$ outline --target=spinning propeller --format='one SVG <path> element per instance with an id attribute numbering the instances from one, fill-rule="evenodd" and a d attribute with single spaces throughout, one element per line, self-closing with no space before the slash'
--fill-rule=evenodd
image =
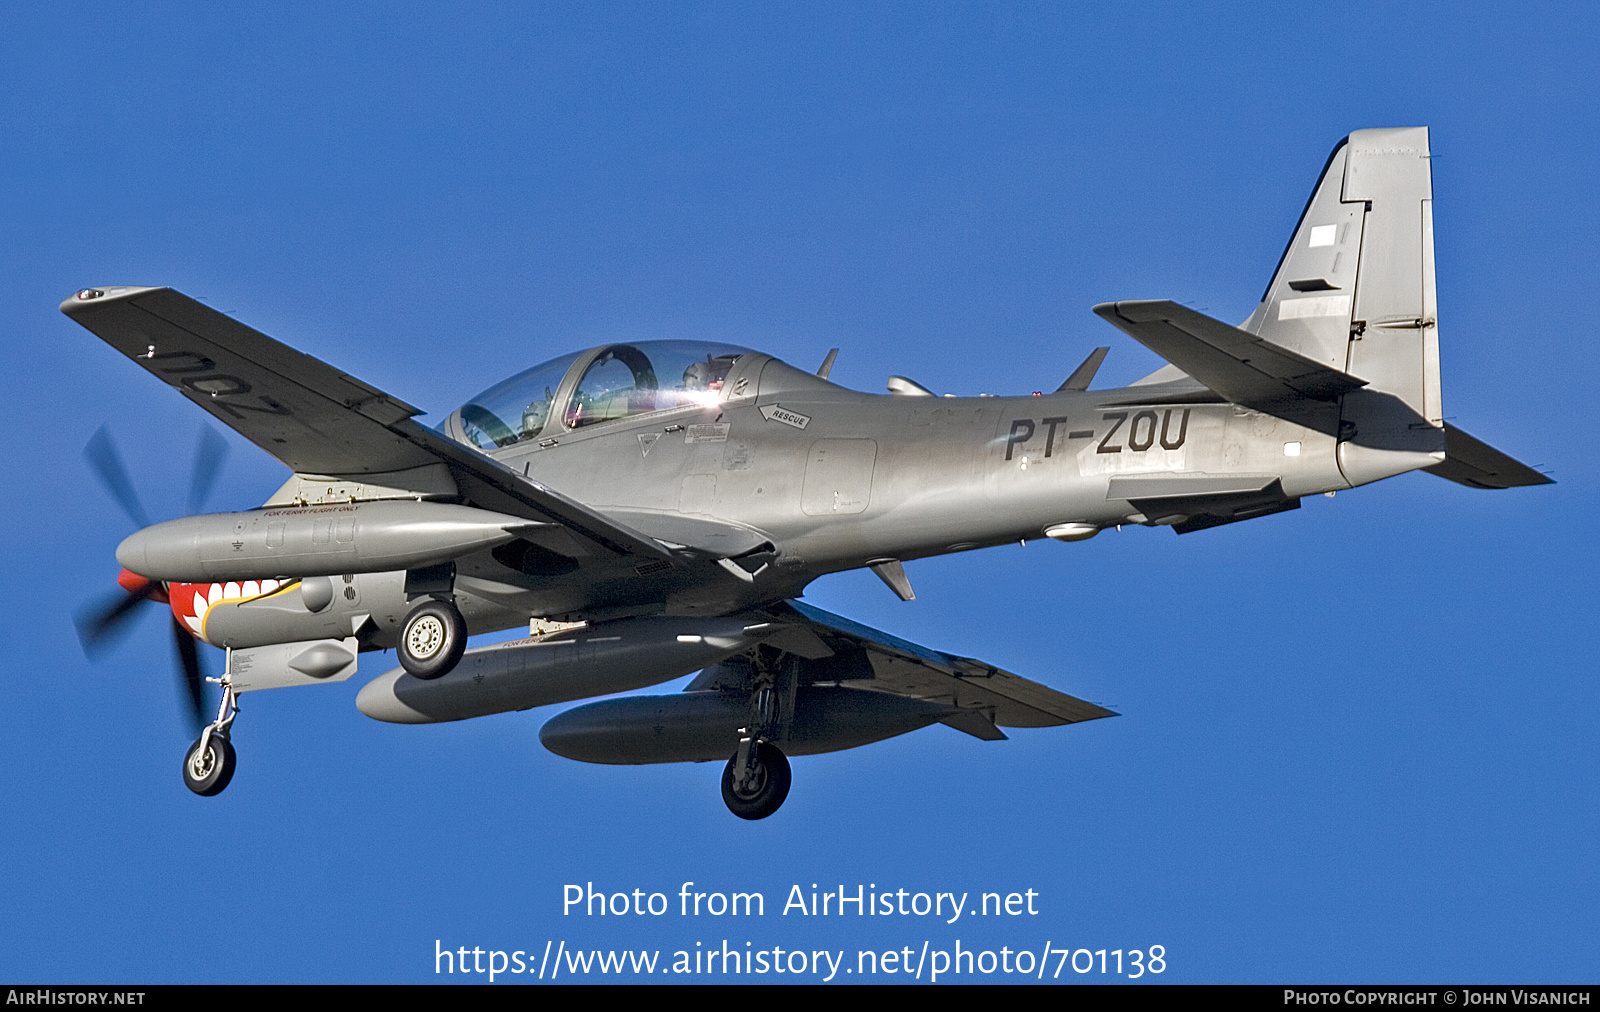
<path id="1" fill-rule="evenodd" d="M 167 603 L 166 586 L 124 570 L 116 580 L 124 591 L 80 610 L 75 621 L 85 656 L 94 657 L 107 650 L 129 630 L 141 602 Z M 98 478 L 139 530 L 151 525 L 148 516 L 135 492 L 124 463 L 105 426 L 100 427 L 86 445 L 83 454 Z M 171 630 L 177 656 L 182 696 L 187 700 L 187 716 L 196 733 L 205 725 L 204 681 L 196 641 L 174 615 Z M 188 513 L 200 513 L 213 488 L 227 454 L 227 442 L 213 430 L 203 426 L 193 465 L 188 498 Z"/>

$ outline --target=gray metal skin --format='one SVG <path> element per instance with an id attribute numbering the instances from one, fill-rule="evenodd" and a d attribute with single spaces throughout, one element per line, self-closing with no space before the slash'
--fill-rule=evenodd
<path id="1" fill-rule="evenodd" d="M 429 723 L 458 720 L 641 688 L 697 671 L 763 641 L 778 629 L 773 623 L 732 618 L 657 618 L 628 619 L 471 651 L 448 673 L 431 681 L 418 679 L 397 668 L 367 684 L 357 698 L 358 709 L 372 718 L 395 723 Z"/>
<path id="2" fill-rule="evenodd" d="M 755 394 L 707 408 L 654 413 L 561 433 L 554 447 L 514 446 L 490 455 L 642 530 L 682 517 L 734 521 L 774 547 L 747 581 L 711 564 L 663 578 L 598 585 L 582 567 L 529 574 L 513 571 L 486 549 L 457 558 L 456 596 L 473 634 L 514 627 L 537 615 L 566 621 L 655 614 L 696 616 L 730 614 L 798 596 L 809 582 L 827 573 L 1039 538 L 1056 526 L 1074 523 L 1096 528 L 1174 518 L 1144 516 L 1136 501 L 1110 495 L 1113 480 L 1132 475 L 1244 475 L 1243 485 L 1281 481 L 1286 498 L 1350 487 L 1336 465 L 1336 438 L 1234 405 L 1214 403 L 1216 396 L 1182 381 L 1101 392 L 1066 392 L 1037 397 L 938 398 L 864 394 L 838 386 L 757 353 L 738 362 L 728 385 L 748 376 Z M 361 597 L 381 629 L 373 644 L 386 647 L 406 608 L 401 579 L 392 574 Z M 240 580 L 285 574 L 265 560 L 193 576 Z M 728 426 L 725 443 L 687 443 L 680 431 L 716 420 Z M 270 642 L 271 626 L 236 641 L 209 631 L 220 615 L 208 622 L 208 640 L 220 646 Z M 231 605 L 242 613 L 286 610 L 298 621 L 294 603 L 275 600 Z M 804 430 L 763 416 L 770 405 L 809 419 Z M 147 570 L 125 557 L 128 568 L 154 578 L 178 579 L 168 569 Z M 426 510 L 436 504 L 395 502 L 362 506 Z M 192 518 L 147 529 L 139 537 L 210 518 Z M 337 556 L 329 560 L 335 573 L 358 568 Z M 1120 434 L 1145 411 L 1131 442 Z M 661 434 L 645 456 L 639 436 Z M 1285 458 L 1283 445 L 1300 441 L 1300 455 Z M 329 572 L 323 563 L 306 576 Z"/>
<path id="3" fill-rule="evenodd" d="M 1259 309 L 1238 329 L 1164 303 L 1111 303 L 1095 311 L 1190 369 L 1167 368 L 1128 388 L 1100 391 L 1066 389 L 1030 397 L 937 398 L 901 379 L 890 396 L 857 393 L 762 354 L 742 356 L 725 380 L 723 402 L 566 430 L 555 411 L 543 438 L 490 452 L 503 462 L 644 531 L 667 517 L 702 517 L 758 530 L 775 547 L 766 567 L 746 583 L 715 572 L 637 604 L 676 614 L 728 613 L 799 595 L 808 582 L 831 572 L 1040 538 L 1069 525 L 1074 537 L 1119 524 L 1169 525 L 1183 532 L 1296 507 L 1301 496 L 1337 491 L 1420 468 L 1446 469 L 1446 444 L 1459 434 L 1443 424 L 1439 382 L 1427 130 L 1405 129 L 1358 131 L 1335 149 Z M 542 577 L 537 588 L 502 600 L 512 610 L 571 618 L 635 604 L 576 573 Z M 553 402 L 562 405 L 600 348 L 574 361 Z M 1548 481 L 1522 467 L 1505 485 Z M 1176 343 L 1151 330 L 1175 318 Z M 491 578 L 469 560 L 460 571 Z M 445 428 L 459 436 L 458 417 Z"/>
<path id="4" fill-rule="evenodd" d="M 515 446 L 490 455 L 643 531 L 680 517 L 732 521 L 755 532 L 774 549 L 751 560 L 748 581 L 712 564 L 662 578 L 597 584 L 582 567 L 529 574 L 513 571 L 486 550 L 457 558 L 456 598 L 473 634 L 525 625 L 530 615 L 572 621 L 652 615 L 730 615 L 800 595 L 809 582 L 828 573 L 1044 537 L 1060 525 L 1172 524 L 1186 514 L 1144 515 L 1142 501 L 1112 496 L 1113 481 L 1135 475 L 1244 475 L 1241 479 L 1207 485 L 1204 491 L 1281 482 L 1285 498 L 1350 487 L 1337 466 L 1335 437 L 1234 405 L 1215 403 L 1215 395 L 1182 381 L 1100 392 L 1065 392 L 1036 397 L 943 398 L 864 394 L 829 383 L 763 354 L 743 357 L 729 377 L 730 389 L 743 377 L 755 394 L 715 406 L 642 415 L 560 434 L 554 447 Z M 402 579 L 395 573 L 361 596 L 376 625 L 370 645 L 387 648 L 407 608 Z M 208 641 L 235 646 L 271 641 L 270 623 L 248 638 L 227 638 L 218 614 L 208 622 Z M 697 424 L 727 424 L 726 442 L 690 444 L 680 433 Z M 251 613 L 282 609 L 303 625 L 290 602 L 264 601 L 237 604 L 241 625 Z M 804 429 L 766 418 L 762 409 L 773 405 L 808 419 Z M 644 455 L 639 436 L 662 434 Z M 1283 444 L 1298 441 L 1300 455 L 1286 458 Z M 252 568 L 233 579 L 267 575 Z"/>
<path id="5" fill-rule="evenodd" d="M 598 702 L 568 710 L 548 720 L 540 730 L 540 742 L 551 751 L 566 758 L 600 764 L 627 765 L 726 760 L 729 742 L 736 739 L 736 729 L 749 720 L 748 702 L 735 694 L 710 690 L 692 690 L 668 695 L 636 696 Z M 812 755 L 858 747 L 925 727 L 951 714 L 955 708 L 939 703 L 832 685 L 799 686 L 792 707 L 792 717 L 780 741 L 787 755 Z"/>
<path id="6" fill-rule="evenodd" d="M 577 357 L 554 393 L 549 425 L 535 438 L 480 454 L 453 415 L 440 437 L 409 420 L 415 409 L 165 289 L 106 289 L 77 296 L 149 306 L 148 323 L 93 315 L 109 307 L 69 299 L 62 309 L 297 471 L 268 508 L 368 501 L 400 516 L 439 500 L 469 500 L 502 533 L 519 517 L 542 516 L 513 540 L 453 555 L 453 597 L 473 634 L 515 627 L 537 617 L 623 629 L 647 645 L 664 619 L 726 620 L 742 630 L 825 574 L 870 566 L 904 599 L 912 595 L 899 562 L 1050 536 L 1076 541 L 1115 525 L 1171 526 L 1181 534 L 1297 507 L 1300 496 L 1332 492 L 1421 468 L 1477 488 L 1537 484 L 1548 480 L 1442 421 L 1427 129 L 1361 130 L 1336 147 L 1258 309 L 1238 328 L 1168 302 L 1109 302 L 1094 311 L 1174 363 L 1126 389 L 1088 391 L 1102 348 L 1054 393 L 1020 397 L 938 397 L 904 377 L 890 378 L 891 395 L 854 392 L 760 352 L 741 355 L 725 378 L 718 401 L 569 429 L 560 409 L 602 347 Z M 484 689 L 464 669 L 427 684 L 391 672 L 363 690 L 363 712 L 391 721 L 456 719 L 661 682 L 717 660 L 716 651 L 643 650 L 608 678 L 598 662 L 586 678 L 564 680 L 511 651 L 467 655 L 498 688 Z M 223 606 L 205 622 L 208 641 L 234 647 L 357 636 L 363 649 L 389 648 L 411 603 L 404 572 L 356 575 L 345 583 L 360 602 L 326 602 L 307 591 Z M 552 749 L 593 761 L 667 761 L 711 757 L 712 745 L 740 709 L 691 692 L 683 702 L 622 704 L 553 721 Z M 938 708 L 882 703 L 868 717 L 853 695 L 824 706 L 855 714 L 832 736 L 817 732 L 803 748 L 846 747 L 944 718 Z M 653 750 L 634 735 L 662 705 L 683 717 L 682 742 Z M 372 448 L 358 467 L 335 434 L 346 417 L 350 444 Z M 296 386 L 260 392 L 273 375 L 298 377 Z M 312 563 L 290 577 L 351 571 Z M 729 639 L 731 653 L 761 640 L 741 633 Z M 223 568 L 204 569 L 212 579 L 246 579 Z"/>
<path id="7" fill-rule="evenodd" d="M 745 379 L 752 394 L 711 407 L 640 416 L 561 433 L 555 447 L 515 446 L 495 453 L 502 461 L 610 514 L 623 509 L 636 528 L 647 529 L 636 511 L 678 512 L 734 521 L 761 531 L 776 549 L 774 562 L 747 583 L 720 577 L 673 589 L 659 602 L 668 614 L 734 611 L 796 596 L 819 576 L 888 559 L 907 560 L 1045 537 L 1046 530 L 1074 522 L 1099 528 L 1148 520 L 1133 501 L 1110 495 L 1113 478 L 1131 473 L 1247 475 L 1280 480 L 1288 498 L 1349 487 L 1336 463 L 1337 438 L 1217 401 L 1216 395 L 1184 382 L 1100 392 L 1069 392 L 1027 397 L 940 398 L 866 394 L 844 389 L 766 355 L 745 355 L 729 374 L 730 387 Z M 536 614 L 577 618 L 604 604 L 579 574 L 547 576 L 518 603 Z M 725 443 L 688 443 L 679 429 L 718 423 L 728 426 Z M 764 416 L 768 406 L 808 419 L 804 430 Z M 1145 411 L 1134 441 L 1106 434 Z M 1300 441 L 1299 456 L 1284 457 L 1284 442 Z M 661 434 L 645 456 L 639 436 Z M 1160 442 L 1165 420 L 1169 445 Z"/>
<path id="8" fill-rule="evenodd" d="M 116 551 L 119 565 L 154 580 L 191 583 L 275 578 L 288 572 L 301 576 L 331 576 L 349 573 L 377 573 L 438 565 L 475 550 L 493 548 L 544 525 L 458 505 L 421 502 L 374 502 L 282 508 L 193 516 L 152 525 L 125 539 Z"/>

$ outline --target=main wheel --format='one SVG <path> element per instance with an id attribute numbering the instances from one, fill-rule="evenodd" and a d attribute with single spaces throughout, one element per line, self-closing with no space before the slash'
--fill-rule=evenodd
<path id="1" fill-rule="evenodd" d="M 459 662 L 466 648 L 467 630 L 465 621 L 455 606 L 448 602 L 431 599 L 420 603 L 410 612 L 402 626 L 398 647 L 401 664 L 408 673 L 420 679 L 434 679 L 446 674 Z"/>
<path id="2" fill-rule="evenodd" d="M 197 739 L 186 755 L 183 766 L 183 776 L 185 784 L 191 791 L 202 796 L 214 796 L 224 790 L 230 782 L 236 767 L 236 753 L 228 737 L 213 732 L 206 741 L 206 748 L 201 751 L 201 740 Z"/>
<path id="3" fill-rule="evenodd" d="M 771 815 L 783 804 L 791 786 L 791 773 L 788 760 L 780 749 L 768 743 L 758 745 L 752 758 L 753 776 L 749 788 L 743 792 L 734 789 L 734 773 L 737 755 L 729 760 L 722 779 L 722 794 L 729 810 L 738 817 L 749 820 L 758 820 Z"/>

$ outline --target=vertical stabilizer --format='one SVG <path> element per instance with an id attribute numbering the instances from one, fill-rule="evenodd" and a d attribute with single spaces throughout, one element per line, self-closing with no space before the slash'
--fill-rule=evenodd
<path id="1" fill-rule="evenodd" d="M 1357 130 L 1334 149 L 1264 297 L 1242 328 L 1314 360 L 1367 381 L 1368 386 L 1345 396 L 1341 418 L 1339 465 L 1353 485 L 1438 463 L 1445 449 L 1440 386 L 1432 224 L 1431 167 L 1427 127 Z"/>

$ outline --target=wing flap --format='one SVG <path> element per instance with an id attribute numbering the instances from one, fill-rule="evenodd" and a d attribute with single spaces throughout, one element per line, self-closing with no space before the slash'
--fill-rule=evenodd
<path id="1" fill-rule="evenodd" d="M 607 517 L 660 541 L 688 548 L 712 558 L 725 559 L 738 557 L 764 548 L 771 549 L 770 539 L 766 534 L 746 526 L 701 517 L 655 511 L 609 508 L 606 512 Z"/>
<path id="2" fill-rule="evenodd" d="M 942 718 L 940 722 L 982 740 L 1007 740 L 1007 736 L 996 726 L 992 714 L 982 709 L 966 708 L 956 713 Z"/>
<path id="3" fill-rule="evenodd" d="M 980 737 L 993 737 L 983 730 L 983 723 L 1007 727 L 1054 726 L 1117 715 L 1112 711 L 977 660 L 947 654 L 900 639 L 824 611 L 792 601 L 788 603 L 790 617 L 802 620 L 837 652 L 864 650 L 872 668 L 872 678 L 848 678 L 839 684 L 933 702 L 939 702 L 977 712 L 970 716 L 961 713 L 943 722 Z"/>

